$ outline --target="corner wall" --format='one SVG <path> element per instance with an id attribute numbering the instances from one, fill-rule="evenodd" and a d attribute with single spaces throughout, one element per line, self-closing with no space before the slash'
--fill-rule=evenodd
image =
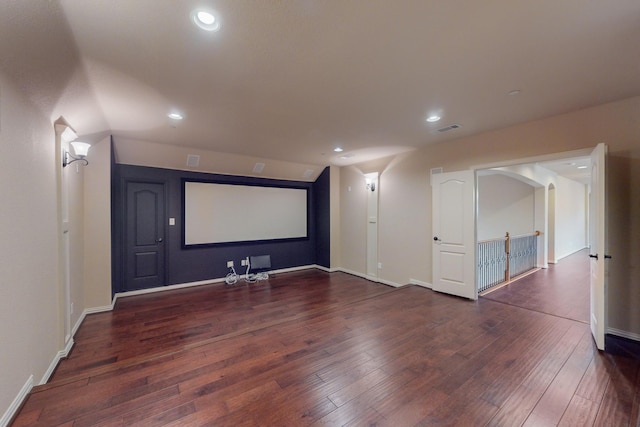
<path id="1" fill-rule="evenodd" d="M 111 138 L 106 138 L 97 144 L 93 144 L 90 150 L 90 164 L 85 168 L 84 195 L 84 296 L 83 305 L 84 309 L 94 309 L 111 305 L 111 299 L 111 167 Z"/>
<path id="2" fill-rule="evenodd" d="M 58 308 L 58 242 L 55 133 L 52 122 L 25 97 L 21 90 L 0 74 L 0 201 L 0 292 L 0 312 L 3 320 L 0 324 L 0 376 L 2 385 L 0 389 L 0 416 L 13 408 L 17 396 L 41 380 L 53 358 L 61 348 L 62 338 Z"/>

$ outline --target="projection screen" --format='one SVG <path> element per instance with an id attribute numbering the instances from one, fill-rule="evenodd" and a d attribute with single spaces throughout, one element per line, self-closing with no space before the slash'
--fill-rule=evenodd
<path id="1" fill-rule="evenodd" d="M 268 240 L 307 238 L 307 189 L 224 184 L 184 181 L 184 246 Z"/>

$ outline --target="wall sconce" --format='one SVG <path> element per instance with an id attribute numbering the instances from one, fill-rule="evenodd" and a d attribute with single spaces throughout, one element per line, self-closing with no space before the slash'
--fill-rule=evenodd
<path id="1" fill-rule="evenodd" d="M 86 159 L 87 154 L 91 144 L 75 141 L 70 143 L 73 147 L 75 153 L 75 157 L 68 151 L 64 149 L 63 156 L 63 168 L 70 164 L 76 161 L 82 161 L 86 165 L 88 165 L 88 161 Z"/>
<path id="2" fill-rule="evenodd" d="M 374 191 L 375 191 L 375 181 L 374 183 L 371 179 L 367 178 L 366 181 L 366 186 L 367 190 Z"/>

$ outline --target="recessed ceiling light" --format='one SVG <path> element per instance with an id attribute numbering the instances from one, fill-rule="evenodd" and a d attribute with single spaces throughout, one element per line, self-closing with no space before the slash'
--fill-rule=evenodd
<path id="1" fill-rule="evenodd" d="M 334 152 L 341 152 L 344 150 L 340 147 L 336 147 L 335 149 L 334 147 Z"/>
<path id="2" fill-rule="evenodd" d="M 579 166 L 578 165 L 577 169 L 587 169 L 587 166 L 583 165 Z"/>
<path id="3" fill-rule="evenodd" d="M 194 23 L 200 28 L 207 31 L 218 31 L 220 28 L 220 20 L 213 12 L 204 10 L 195 10 L 191 12 L 191 17 Z"/>
<path id="4" fill-rule="evenodd" d="M 174 112 L 172 112 L 167 115 L 170 119 L 175 120 L 182 120 L 183 118 L 183 117 L 180 113 Z"/>
<path id="5" fill-rule="evenodd" d="M 440 116 L 436 115 L 432 115 L 428 117 L 427 116 L 426 121 L 431 123 L 439 121 L 441 118 Z"/>

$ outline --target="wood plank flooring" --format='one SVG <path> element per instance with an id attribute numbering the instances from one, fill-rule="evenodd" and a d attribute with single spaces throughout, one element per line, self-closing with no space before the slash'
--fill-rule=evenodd
<path id="1" fill-rule="evenodd" d="M 553 315 L 588 323 L 590 318 L 590 291 L 589 287 L 590 275 L 590 260 L 588 256 L 588 250 L 584 249 L 560 260 L 558 264 L 549 264 L 548 269 L 542 269 L 485 295 L 485 298 Z"/>
<path id="2" fill-rule="evenodd" d="M 442 425 L 543 426 L 638 426 L 640 397 L 640 362 L 598 352 L 593 345 L 588 324 L 487 299 L 468 301 L 412 285 L 396 289 L 344 274 L 310 270 L 283 274 L 255 284 L 211 285 L 120 299 L 113 312 L 89 315 L 76 334 L 76 345 L 68 358 L 62 361 L 48 384 L 34 388 L 14 422 L 13 426 L 294 426 L 321 425 L 438 426 Z"/>

